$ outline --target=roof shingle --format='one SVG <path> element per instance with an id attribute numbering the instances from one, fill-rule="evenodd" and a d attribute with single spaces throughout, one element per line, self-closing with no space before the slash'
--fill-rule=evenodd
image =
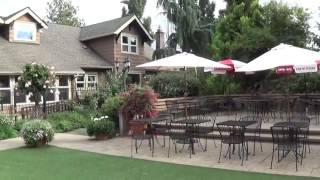
<path id="1" fill-rule="evenodd" d="M 112 66 L 105 60 L 88 48 L 84 48 L 84 45 L 79 40 L 80 29 L 81 28 L 55 24 L 48 24 L 49 28 L 41 34 L 41 41 L 40 45 L 36 44 L 16 43 L 12 43 L 0 36 L 0 63 L 4 65 L 0 65 L 0 73 L 5 74 L 7 73 L 14 74 L 20 73 L 25 64 L 35 62 L 44 64 L 55 67 L 57 73 L 73 74 L 83 72 L 82 68 L 104 68 L 106 69 Z"/>
<path id="2" fill-rule="evenodd" d="M 115 33 L 120 27 L 131 19 L 134 15 L 129 15 L 124 17 L 111 20 L 87 26 L 81 28 L 80 39 L 80 41 L 83 41 L 96 38 L 110 35 Z"/>

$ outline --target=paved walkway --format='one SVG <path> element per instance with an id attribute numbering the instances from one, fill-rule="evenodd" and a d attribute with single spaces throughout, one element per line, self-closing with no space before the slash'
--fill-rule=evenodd
<path id="1" fill-rule="evenodd" d="M 255 156 L 249 155 L 249 160 L 244 162 L 244 166 L 239 165 L 241 162 L 236 154 L 230 159 L 222 158 L 222 162 L 218 164 L 219 147 L 215 147 L 213 140 L 209 140 L 208 152 L 202 152 L 200 148 L 196 146 L 196 154 L 190 158 L 186 149 L 183 152 L 175 154 L 173 147 L 169 158 L 167 157 L 168 149 L 167 147 L 163 148 L 156 144 L 154 157 L 152 157 L 146 142 L 142 144 L 142 148 L 140 149 L 138 154 L 134 154 L 134 158 L 181 164 L 217 168 L 246 171 L 279 174 L 303 176 L 313 176 L 320 177 L 320 146 L 311 146 L 312 153 L 308 154 L 306 159 L 304 159 L 303 166 L 299 166 L 299 171 L 295 172 L 295 162 L 294 157 L 292 154 L 278 164 L 276 160 L 273 169 L 270 169 L 271 152 L 272 145 L 267 143 L 263 144 L 263 152 L 257 151 Z M 105 141 L 98 141 L 92 140 L 87 136 L 68 134 L 55 134 L 55 140 L 50 144 L 58 147 L 91 152 L 112 155 L 119 156 L 130 157 L 130 138 L 115 138 Z M 24 145 L 21 138 L 14 138 L 16 139 L 5 140 L 0 142 L 2 144 L 0 150 L 2 150 L 20 147 Z M 253 150 L 250 146 L 248 150 Z M 217 140 L 217 145 L 220 145 Z"/>

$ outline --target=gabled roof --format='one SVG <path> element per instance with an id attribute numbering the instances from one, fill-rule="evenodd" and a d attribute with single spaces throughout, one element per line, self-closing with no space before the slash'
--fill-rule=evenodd
<path id="1" fill-rule="evenodd" d="M 83 73 L 83 69 L 89 69 L 93 68 L 100 69 L 109 69 L 113 67 L 108 61 L 99 56 L 89 48 L 87 48 L 78 40 L 81 28 L 69 26 L 48 23 L 48 28 L 41 35 L 41 44 L 11 43 L 4 38 L 0 36 L 0 61 L 3 66 L 0 65 L 0 74 L 17 74 L 21 73 L 24 65 L 28 63 L 36 62 L 50 66 L 54 66 L 57 73 L 60 74 L 70 74 Z"/>
<path id="2" fill-rule="evenodd" d="M 148 31 L 145 28 L 139 19 L 134 15 L 129 15 L 124 17 L 111 20 L 83 27 L 82 27 L 80 35 L 80 41 L 85 41 L 102 37 L 113 35 L 117 35 L 130 24 L 134 21 L 136 21 L 143 31 L 148 39 L 152 41 L 152 38 Z"/>
<path id="3" fill-rule="evenodd" d="M 40 24 L 43 28 L 47 29 L 48 27 L 46 23 L 35 13 L 28 7 L 27 7 L 25 8 L 24 8 L 6 17 L 2 17 L 2 19 L 4 24 L 9 24 L 11 23 L 18 18 L 26 14 L 29 14 L 32 18 L 36 20 L 38 24 Z M 0 24 L 1 22 L 1 17 L 0 19 Z"/>

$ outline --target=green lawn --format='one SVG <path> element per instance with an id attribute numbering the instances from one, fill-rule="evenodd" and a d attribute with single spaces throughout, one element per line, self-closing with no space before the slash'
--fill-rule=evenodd
<path id="1" fill-rule="evenodd" d="M 232 171 L 215 169 L 176 165 L 156 162 L 109 156 L 92 153 L 50 147 L 37 149 L 23 148 L 5 151 L 0 152 L 0 179 L 3 180 L 64 180 L 98 180 L 102 179 L 119 180 L 171 180 L 201 180 L 206 179 L 215 180 L 223 180 L 227 179 L 234 180 L 272 180 L 279 179 L 283 180 L 314 179 L 308 178 L 270 175 Z"/>

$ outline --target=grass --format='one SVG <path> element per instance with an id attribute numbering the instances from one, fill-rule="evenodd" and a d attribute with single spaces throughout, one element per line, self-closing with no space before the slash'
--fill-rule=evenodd
<path id="1" fill-rule="evenodd" d="M 298 177 L 288 176 L 283 176 L 253 173 L 233 171 L 177 165 L 164 163 L 141 160 L 135 160 L 131 159 L 78 151 L 64 149 L 52 147 L 33 149 L 29 148 L 22 148 L 0 152 L 0 158 L 1 162 L 0 171 L 0 179 L 7 180 L 16 180 L 20 179 L 29 180 L 95 180 L 158 180 L 162 179 L 169 180 L 203 180 L 207 179 L 214 180 L 276 180 L 298 180 L 317 179 L 315 178 Z"/>

